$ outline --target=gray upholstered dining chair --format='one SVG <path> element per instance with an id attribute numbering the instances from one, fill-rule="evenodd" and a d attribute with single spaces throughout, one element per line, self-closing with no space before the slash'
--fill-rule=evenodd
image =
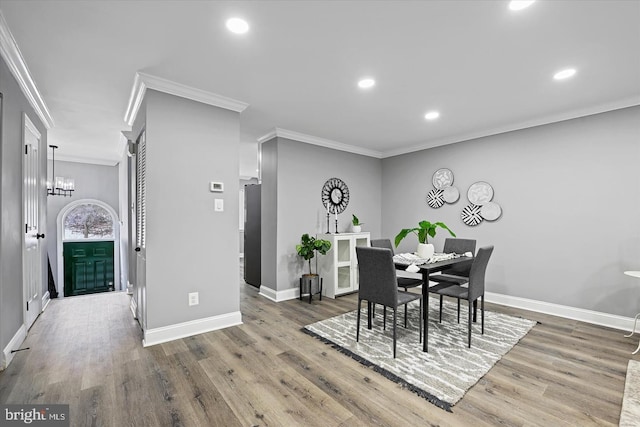
<path id="1" fill-rule="evenodd" d="M 398 306 L 405 305 L 412 301 L 419 300 L 419 327 L 420 343 L 422 339 L 422 294 L 400 291 L 398 289 L 395 265 L 393 261 L 393 253 L 390 249 L 356 246 L 359 275 L 359 285 L 356 341 L 359 341 L 361 302 L 366 299 L 368 306 L 368 329 L 371 329 L 371 305 L 376 303 L 393 309 L 393 357 L 396 358 L 396 334 L 397 312 Z"/>
<path id="2" fill-rule="evenodd" d="M 433 275 L 431 280 L 442 282 L 449 282 L 455 284 L 467 283 L 471 266 L 470 264 L 464 264 L 462 265 L 456 265 L 444 270 L 438 275 Z M 475 255 L 476 247 L 476 240 L 472 239 L 452 238 L 446 238 L 444 243 L 443 252 L 446 253 L 450 253 L 463 254 L 469 252 Z"/>
<path id="3" fill-rule="evenodd" d="M 461 284 L 453 284 L 449 282 L 443 282 L 433 287 L 429 288 L 429 291 L 440 295 L 440 323 L 442 320 L 442 310 L 443 296 L 447 296 L 457 298 L 458 308 L 458 323 L 460 320 L 460 300 L 464 300 L 468 301 L 468 347 L 471 347 L 472 309 L 473 303 L 479 299 L 481 303 L 481 333 L 484 334 L 484 307 L 485 277 L 486 269 L 494 247 L 488 246 L 479 249 L 471 266 L 468 281 L 466 287 Z M 432 276 L 434 281 L 436 276 Z M 437 286 L 444 285 L 441 287 Z"/>
<path id="4" fill-rule="evenodd" d="M 424 284 L 422 278 L 405 277 L 396 275 L 397 279 L 398 287 L 403 288 L 405 292 L 410 288 L 418 287 Z M 394 250 L 390 239 L 371 239 L 370 242 L 371 247 L 385 248 L 391 250 L 392 254 L 394 254 Z M 405 305 L 404 318 L 404 323 L 405 329 L 407 326 L 407 309 Z M 384 325 L 386 328 L 386 306 L 383 310 L 383 319 Z M 372 309 L 373 314 L 375 315 L 375 303 Z"/>

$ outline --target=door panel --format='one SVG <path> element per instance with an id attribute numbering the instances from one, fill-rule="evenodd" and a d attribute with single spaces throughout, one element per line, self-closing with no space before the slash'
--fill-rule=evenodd
<path id="1" fill-rule="evenodd" d="M 66 242 L 63 244 L 65 281 L 65 296 L 70 296 L 102 292 L 108 291 L 114 282 L 114 241 L 100 241 L 98 242 Z"/>
<path id="2" fill-rule="evenodd" d="M 41 297 L 42 282 L 41 271 L 41 251 L 39 238 L 43 238 L 45 234 L 39 234 L 40 194 L 45 189 L 40 186 L 40 171 L 39 148 L 41 135 L 29 118 L 24 114 L 24 131 L 23 135 L 25 151 L 23 166 L 23 211 L 25 227 L 23 257 L 24 320 L 26 328 L 30 328 L 41 311 L 42 302 Z"/>

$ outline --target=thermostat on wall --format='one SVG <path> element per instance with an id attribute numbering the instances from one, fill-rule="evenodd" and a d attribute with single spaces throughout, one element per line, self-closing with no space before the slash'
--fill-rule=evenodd
<path id="1" fill-rule="evenodd" d="M 223 182 L 210 182 L 210 191 L 213 192 L 223 192 L 224 190 L 224 186 Z"/>

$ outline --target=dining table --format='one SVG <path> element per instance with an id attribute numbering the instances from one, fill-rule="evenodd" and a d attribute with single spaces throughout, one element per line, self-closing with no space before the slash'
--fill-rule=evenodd
<path id="1" fill-rule="evenodd" d="M 418 264 L 414 264 L 419 270 L 415 273 L 421 273 L 423 281 L 422 290 L 423 302 L 424 300 L 422 313 L 423 319 L 423 352 L 428 352 L 428 323 L 429 301 L 429 276 L 433 273 L 439 272 L 450 268 L 454 266 L 459 266 L 468 263 L 472 263 L 474 258 L 462 255 L 454 258 L 433 262 L 429 262 Z M 406 270 L 409 264 L 395 261 L 394 263 L 397 270 Z"/>

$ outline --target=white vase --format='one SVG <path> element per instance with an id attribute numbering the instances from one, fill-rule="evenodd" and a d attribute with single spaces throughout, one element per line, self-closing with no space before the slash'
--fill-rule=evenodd
<path id="1" fill-rule="evenodd" d="M 352 232 L 355 233 L 360 233 L 361 231 L 361 226 L 359 225 L 352 225 Z"/>
<path id="2" fill-rule="evenodd" d="M 417 249 L 417 256 L 423 259 L 428 259 L 432 257 L 434 253 L 435 249 L 433 244 L 425 244 L 419 243 Z"/>

